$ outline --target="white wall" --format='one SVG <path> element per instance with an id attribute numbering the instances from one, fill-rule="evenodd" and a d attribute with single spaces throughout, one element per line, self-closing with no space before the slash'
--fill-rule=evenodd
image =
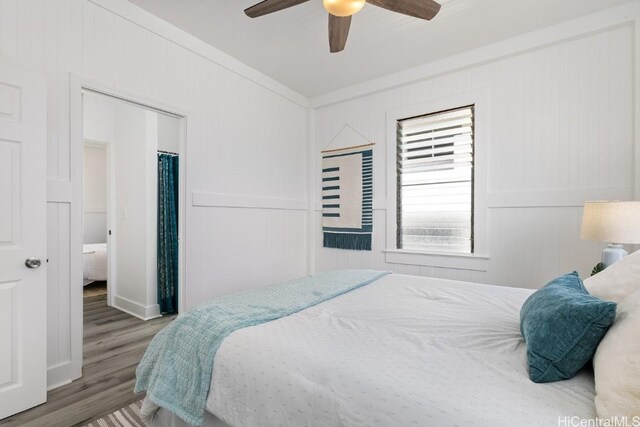
<path id="1" fill-rule="evenodd" d="M 84 149 L 83 164 L 84 187 L 83 188 L 83 217 L 84 221 L 83 232 L 83 243 L 107 243 L 107 154 L 106 147 L 98 144 L 85 143 Z"/>
<path id="2" fill-rule="evenodd" d="M 364 96 L 359 89 L 344 92 L 355 99 L 340 102 L 332 93 L 313 102 L 314 106 L 329 105 L 307 115 L 307 100 L 269 78 L 123 0 L 0 0 L 0 57 L 4 61 L 45 73 L 48 84 L 48 338 L 49 386 L 53 386 L 78 375 L 81 361 L 72 350 L 78 348 L 77 320 L 70 317 L 70 302 L 80 297 L 81 277 L 71 270 L 71 260 L 80 248 L 71 246 L 70 221 L 80 208 L 72 192 L 78 187 L 70 129 L 70 73 L 135 96 L 156 101 L 188 113 L 186 207 L 186 287 L 188 308 L 210 297 L 299 276 L 316 263 L 317 269 L 351 266 L 385 268 L 412 273 L 520 285 L 538 285 L 539 281 L 576 263 L 582 270 L 598 256 L 598 246 L 576 239 L 580 199 L 620 184 L 619 197 L 630 195 L 629 164 L 639 151 L 618 163 L 627 148 L 633 86 L 628 86 L 634 45 L 629 22 L 634 23 L 637 13 L 616 12 L 610 19 L 589 18 L 585 22 L 587 36 L 577 36 L 573 23 L 560 32 L 544 32 L 525 41 L 550 46 L 475 66 L 467 64 L 485 62 L 474 53 L 459 56 L 457 73 L 432 67 L 429 80 L 403 86 L 392 78 L 382 80 L 397 88 Z M 376 248 L 372 253 L 332 252 L 317 247 L 319 224 L 318 212 L 307 213 L 307 194 L 319 189 L 315 164 L 319 150 L 345 121 L 381 144 L 385 139 L 385 111 L 391 108 L 490 84 L 492 147 L 488 191 L 493 200 L 489 220 L 491 260 L 487 272 L 473 273 L 463 270 L 386 264 L 383 252 L 385 201 L 384 178 L 376 177 Z M 565 150 L 580 147 L 578 163 L 543 164 L 541 149 L 552 140 L 551 149 L 562 149 L 560 159 L 574 160 Z M 609 150 L 590 135 L 579 131 L 593 130 L 615 139 L 616 150 Z M 497 113 L 515 113 L 525 106 L 526 116 L 509 116 L 513 121 L 497 122 Z M 553 111 L 573 112 L 565 123 L 553 122 Z M 384 153 L 376 149 L 376 171 L 384 167 Z M 516 165 L 497 170 L 496 164 L 516 159 Z M 620 135 L 614 134 L 616 120 L 623 120 Z M 492 48 L 500 58 L 504 44 Z M 514 181 L 514 169 L 525 173 Z M 533 161 L 523 164 L 523 151 Z M 599 111 L 606 113 L 603 121 L 596 119 Z M 533 274 L 525 283 L 515 279 Z M 316 127 L 307 128 L 316 115 Z M 557 43 L 563 36 L 571 41 Z M 523 190 L 521 199 L 513 192 Z M 411 79 L 424 80 L 427 74 Z M 310 148 L 304 142 L 315 141 Z"/>
<path id="3" fill-rule="evenodd" d="M 116 111 L 115 104 L 108 98 L 101 96 L 83 96 L 83 138 L 84 142 L 83 169 L 83 218 L 84 222 L 83 243 L 107 243 L 107 238 L 107 146 L 115 141 L 116 117 Z"/>
<path id="4" fill-rule="evenodd" d="M 116 135 L 116 119 L 117 105 L 112 98 L 90 93 L 87 95 L 83 95 L 82 101 L 83 105 L 83 138 L 87 141 L 101 144 L 111 143 L 115 141 Z"/>
<path id="5" fill-rule="evenodd" d="M 180 131 L 180 120 L 174 117 L 162 114 L 158 114 L 158 149 L 164 151 L 175 153 L 179 153 Z"/>
<path id="6" fill-rule="evenodd" d="M 156 231 L 157 193 L 157 165 L 156 161 L 157 139 L 157 113 L 146 110 L 126 103 L 118 102 L 116 114 L 116 122 L 114 152 L 115 198 L 115 224 L 112 242 L 116 249 L 115 284 L 113 300 L 114 306 L 125 309 L 143 318 L 151 317 L 158 314 L 158 308 L 155 300 L 157 235 Z"/>
<path id="7" fill-rule="evenodd" d="M 114 146 L 115 194 L 115 229 L 114 229 L 116 253 L 116 298 L 120 297 L 133 303 L 144 303 L 146 299 L 147 270 L 146 266 L 147 242 L 147 190 L 149 186 L 146 167 L 147 160 L 147 137 L 146 110 L 125 104 L 119 104 L 116 113 L 116 138 Z"/>
<path id="8" fill-rule="evenodd" d="M 81 360 L 77 353 L 79 334 L 71 335 L 70 330 L 79 331 L 78 319 L 71 319 L 70 302 L 78 300 L 82 288 L 78 269 L 72 273 L 70 260 L 81 248 L 71 246 L 69 226 L 77 206 L 72 192 L 77 188 L 74 152 L 70 146 L 70 73 L 131 95 L 175 107 L 188 115 L 186 201 L 186 303 L 189 308 L 206 299 L 248 287 L 265 285 L 302 275 L 306 270 L 306 99 L 271 79 L 123 0 L 0 0 L 0 57 L 4 61 L 46 74 L 48 85 L 48 166 L 49 192 L 48 217 L 48 345 L 49 385 L 53 386 L 77 376 L 80 372 Z"/>
<path id="9" fill-rule="evenodd" d="M 374 152 L 374 241 L 371 253 L 322 248 L 319 192 L 315 197 L 313 247 L 315 268 L 319 271 L 340 268 L 374 268 L 412 274 L 522 287 L 540 287 L 552 278 L 575 269 L 585 276 L 600 257 L 601 244 L 579 240 L 579 231 L 583 201 L 593 199 L 633 199 L 635 172 L 634 145 L 634 25 L 616 22 L 609 29 L 585 34 L 448 72 L 439 73 L 423 80 L 376 91 L 374 85 L 368 87 L 374 94 L 351 96 L 356 90 L 344 90 L 346 101 L 340 101 L 340 93 L 332 94 L 333 103 L 315 108 L 312 150 L 316 157 L 310 176 L 315 188 L 320 188 L 320 152 L 346 122 L 377 143 Z M 486 242 L 488 261 L 472 259 L 432 259 L 428 257 L 404 257 L 385 253 L 384 249 L 394 249 L 395 242 L 387 237 L 386 216 L 396 205 L 387 192 L 387 173 L 395 174 L 392 161 L 387 162 L 387 147 L 396 142 L 388 128 L 387 114 L 399 108 L 454 96 L 471 91 L 483 91 L 487 96 L 485 138 L 486 164 L 476 166 L 485 168 L 486 184 L 475 187 L 487 204 Z"/>
<path id="10" fill-rule="evenodd" d="M 158 238 L 157 234 L 158 194 L 158 162 L 157 153 L 159 141 L 159 113 L 147 110 L 145 114 L 145 128 L 144 161 L 146 180 L 144 211 L 146 215 L 144 222 L 146 226 L 146 261 L 144 265 L 146 269 L 146 286 L 144 300 L 140 301 L 145 310 L 143 318 L 147 319 L 161 315 L 157 299 L 157 267 L 158 263 L 157 258 Z"/>
<path id="11" fill-rule="evenodd" d="M 110 148 L 113 178 L 112 186 L 113 222 L 109 239 L 111 262 L 115 274 L 110 284 L 110 304 L 146 320 L 159 315 L 157 300 L 157 152 L 161 130 L 173 131 L 170 126 L 159 127 L 160 114 L 133 104 L 87 91 L 83 96 L 83 138 L 95 142 L 91 144 Z M 84 193 L 86 194 L 92 183 L 85 180 Z M 103 172 L 106 178 L 106 150 L 104 157 Z M 103 199 L 106 203 L 106 181 Z M 87 226 L 87 215 L 85 214 L 85 229 Z"/>
<path id="12" fill-rule="evenodd" d="M 111 228 L 112 234 L 109 239 L 111 254 L 115 254 L 110 261 L 114 266 L 115 277 L 110 284 L 111 304 L 145 320 L 160 315 L 157 300 L 157 153 L 160 141 L 165 141 L 165 147 L 175 152 L 179 151 L 180 133 L 180 120 L 124 101 L 87 91 L 83 96 L 83 132 L 85 140 L 100 141 L 88 144 L 92 146 L 110 147 L 113 179 L 112 185 L 113 221 Z M 106 179 L 106 152 L 103 148 L 103 174 Z M 94 186 L 85 178 L 85 195 Z M 106 202 L 106 180 L 103 196 Z M 85 229 L 88 226 L 85 213 Z M 88 152 L 85 147 L 85 160 Z M 85 197 L 85 202 L 92 199 Z M 85 162 L 84 167 L 90 166 Z"/>

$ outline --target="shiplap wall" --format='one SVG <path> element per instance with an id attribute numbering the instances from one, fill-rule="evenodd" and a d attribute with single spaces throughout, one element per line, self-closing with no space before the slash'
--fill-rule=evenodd
<path id="1" fill-rule="evenodd" d="M 95 144 L 86 143 L 84 147 L 84 156 L 83 160 L 84 164 L 83 213 L 84 220 L 83 229 L 83 243 L 107 243 L 107 152 L 106 147 Z"/>
<path id="2" fill-rule="evenodd" d="M 592 196 L 632 197 L 633 177 L 632 133 L 633 125 L 633 27 L 618 27 L 405 86 L 307 112 L 306 99 L 123 0 L 0 0 L 0 60 L 43 72 L 48 80 L 48 328 L 49 386 L 70 379 L 71 336 L 69 306 L 72 289 L 69 266 L 70 242 L 70 212 L 79 201 L 74 200 L 70 148 L 70 73 L 188 112 L 187 171 L 187 307 L 212 296 L 302 275 L 309 264 L 317 270 L 345 267 L 368 267 L 431 276 L 523 286 L 539 286 L 542 280 L 576 266 L 584 272 L 599 256 L 599 245 L 577 239 L 580 215 L 579 201 Z M 384 253 L 386 199 L 384 171 L 385 112 L 389 109 L 476 88 L 488 88 L 490 112 L 488 218 L 490 260 L 486 272 L 451 268 L 386 263 Z M 374 251 L 366 254 L 319 248 L 320 217 L 316 211 L 307 219 L 307 194 L 319 186 L 317 154 L 346 121 L 376 142 L 376 198 Z M 557 161 L 548 163 L 547 150 L 557 154 Z M 317 242 L 307 250 L 311 230 Z"/>
<path id="3" fill-rule="evenodd" d="M 317 190 L 314 217 L 314 264 L 317 271 L 339 268 L 373 268 L 418 275 L 523 287 L 540 287 L 552 278 L 576 268 L 584 276 L 600 258 L 601 244 L 579 240 L 579 231 L 583 201 L 591 199 L 632 199 L 634 195 L 634 24 L 628 24 L 585 35 L 433 77 L 426 80 L 316 108 L 313 116 L 314 128 L 311 149 L 316 158 L 346 122 L 376 143 L 374 154 L 374 243 L 372 252 L 347 251 L 322 248 L 321 217 Z M 384 250 L 394 248 L 395 242 L 386 242 L 386 209 L 395 209 L 395 201 L 387 199 L 387 173 L 395 173 L 386 159 L 387 129 L 386 113 L 390 110 L 479 90 L 486 91 L 488 116 L 486 164 L 487 188 L 475 188 L 484 194 L 488 209 L 487 215 L 488 261 L 483 269 L 467 269 L 462 259 L 458 269 L 454 258 L 451 266 L 399 264 L 388 262 Z M 315 188 L 320 188 L 320 162 L 315 160 L 310 177 Z M 354 139 L 353 145 L 362 143 L 361 139 Z"/>
<path id="4" fill-rule="evenodd" d="M 75 205 L 70 157 L 70 73 L 146 99 L 153 99 L 187 112 L 187 167 L 186 256 L 187 308 L 203 300 L 248 287 L 266 285 L 306 273 L 306 209 L 291 209 L 282 200 L 305 205 L 307 170 L 306 164 L 307 112 L 304 98 L 264 76 L 123 0 L 0 0 L 0 60 L 44 73 L 48 83 L 48 175 L 50 191 L 48 209 L 48 343 L 49 387 L 71 379 L 70 294 L 81 290 L 72 288 L 69 261 L 70 247 L 70 213 Z M 190 204 L 195 191 L 204 199 L 204 203 Z M 260 203 L 245 203 L 257 195 L 261 196 Z M 236 203 L 232 208 L 224 201 L 233 196 Z M 281 209 L 262 209 L 266 205 Z"/>

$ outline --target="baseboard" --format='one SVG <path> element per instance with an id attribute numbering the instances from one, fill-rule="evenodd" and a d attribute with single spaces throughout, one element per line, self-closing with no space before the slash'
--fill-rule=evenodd
<path id="1" fill-rule="evenodd" d="M 63 386 L 71 383 L 73 381 L 69 380 L 65 380 L 58 383 L 51 385 L 47 385 L 47 392 Z"/>
<path id="2" fill-rule="evenodd" d="M 64 363 L 49 367 L 48 366 L 47 373 L 47 391 L 55 389 L 64 385 L 68 384 L 79 377 L 78 374 L 74 375 L 71 361 L 69 361 Z"/>
<path id="3" fill-rule="evenodd" d="M 113 307 L 146 321 L 154 318 L 161 317 L 160 309 L 158 304 L 155 304 L 148 306 L 143 305 L 123 297 L 115 295 L 113 299 Z"/>

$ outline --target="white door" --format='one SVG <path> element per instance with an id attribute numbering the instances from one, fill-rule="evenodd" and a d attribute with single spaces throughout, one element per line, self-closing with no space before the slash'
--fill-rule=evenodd
<path id="1" fill-rule="evenodd" d="M 6 66 L 0 64 L 0 419 L 42 403 L 46 401 L 46 212 L 46 90 L 44 79 L 27 71 Z"/>

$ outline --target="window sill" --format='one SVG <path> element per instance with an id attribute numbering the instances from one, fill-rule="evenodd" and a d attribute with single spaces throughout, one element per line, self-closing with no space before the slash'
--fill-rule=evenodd
<path id="1" fill-rule="evenodd" d="M 478 271 L 487 271 L 487 267 L 490 259 L 489 255 L 469 254 L 441 253 L 430 253 L 395 249 L 384 250 L 385 256 L 385 262 L 394 264 L 416 265 L 449 268 Z"/>

